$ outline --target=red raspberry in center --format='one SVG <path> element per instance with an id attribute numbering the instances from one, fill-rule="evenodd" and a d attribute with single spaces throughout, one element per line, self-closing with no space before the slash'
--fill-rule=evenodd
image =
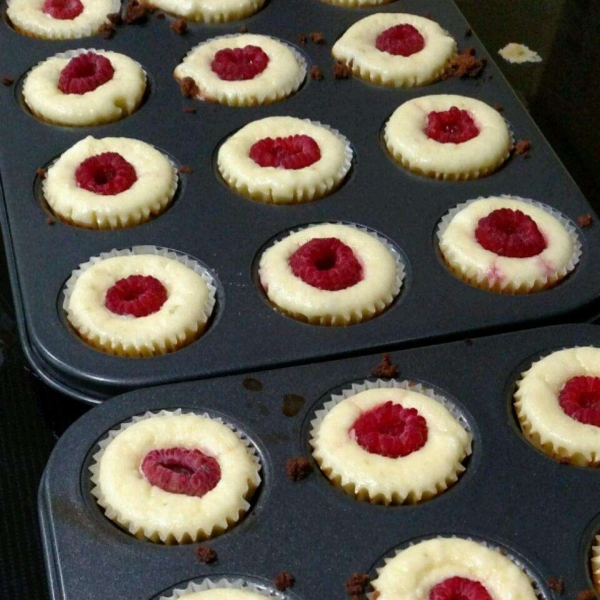
<path id="1" fill-rule="evenodd" d="M 478 136 L 479 130 L 470 114 L 465 110 L 461 110 L 454 106 L 446 111 L 433 111 L 428 114 L 425 132 L 427 137 L 441 143 L 450 143 L 457 144 L 465 142 Z"/>
<path id="2" fill-rule="evenodd" d="M 370 453 L 392 458 L 396 458 L 406 456 L 420 449 L 426 443 L 428 436 L 428 429 L 426 420 L 413 408 L 406 408 L 389 401 L 363 413 L 354 423 L 350 432 L 360 446 Z"/>
<path id="3" fill-rule="evenodd" d="M 87 158 L 78 167 L 75 173 L 76 182 L 79 187 L 96 194 L 108 196 L 118 194 L 127 190 L 137 181 L 137 175 L 134 167 L 118 153 L 112 152 L 107 152 Z"/>
<path id="4" fill-rule="evenodd" d="M 476 240 L 483 248 L 500 256 L 515 258 L 526 258 L 538 255 L 547 247 L 545 239 L 533 219 L 519 210 L 505 208 L 495 210 L 479 220 L 475 233 Z"/>
<path id="5" fill-rule="evenodd" d="M 91 51 L 72 58 L 62 71 L 59 78 L 58 87 L 63 94 L 73 94 L 82 95 L 86 93 L 91 92 L 112 79 L 114 74 L 114 69 L 109 59 L 103 56 Z"/>
<path id="6" fill-rule="evenodd" d="M 166 301 L 168 296 L 166 288 L 159 280 L 151 276 L 133 275 L 119 280 L 106 292 L 105 307 L 115 314 L 137 317 L 145 317 L 158 311 Z"/>
<path id="7" fill-rule="evenodd" d="M 600 377 L 584 376 L 580 376 L 569 379 L 560 392 L 558 397 L 560 406 L 567 415 L 581 423 L 588 424 L 600 427 Z"/>
<path id="8" fill-rule="evenodd" d="M 332 291 L 339 291 L 355 285 L 363 279 L 363 269 L 352 249 L 337 238 L 315 238 L 303 244 L 290 256 L 289 263 L 294 275 L 313 287 L 323 290 Z"/>
<path id="9" fill-rule="evenodd" d="M 266 69 L 269 63 L 269 57 L 259 46 L 249 45 L 242 48 L 228 48 L 220 50 L 216 53 L 212 61 L 211 66 L 212 71 L 221 79 L 227 81 L 236 81 L 251 80 Z"/>
<path id="10" fill-rule="evenodd" d="M 455 576 L 444 580 L 433 587 L 429 594 L 428 600 L 492 600 L 491 596 L 483 584 L 477 581 L 461 577 Z"/>
<path id="11" fill-rule="evenodd" d="M 425 41 L 423 37 L 416 28 L 408 24 L 400 24 L 387 29 L 377 36 L 376 43 L 376 48 L 381 51 L 394 55 L 398 55 L 407 57 L 421 51 L 425 45 Z"/>
<path id="12" fill-rule="evenodd" d="M 150 484 L 170 493 L 201 497 L 216 487 L 221 478 L 221 470 L 217 460 L 197 449 L 190 449 L 176 447 L 164 449 L 152 450 L 145 457 L 141 465 L 141 470 Z"/>
<path id="13" fill-rule="evenodd" d="M 66 20 L 72 20 L 81 14 L 84 9 L 82 2 L 79 0 L 45 0 L 42 9 L 43 13 L 44 13 L 55 19 Z"/>
<path id="14" fill-rule="evenodd" d="M 301 169 L 309 166 L 320 160 L 321 156 L 320 148 L 316 142 L 312 137 L 305 135 L 293 135 L 293 136 L 273 138 L 264 138 L 253 144 L 249 154 L 253 161 L 262 167 L 271 167 L 295 170 Z"/>

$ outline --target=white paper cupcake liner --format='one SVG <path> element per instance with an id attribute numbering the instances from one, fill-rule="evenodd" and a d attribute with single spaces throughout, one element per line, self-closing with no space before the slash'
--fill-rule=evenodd
<path id="1" fill-rule="evenodd" d="M 550 350 L 539 355 L 537 359 L 530 361 L 527 369 L 521 372 L 515 382 L 515 390 L 512 398 L 514 411 L 518 424 L 524 436 L 531 445 L 547 456 L 561 463 L 567 463 L 579 467 L 586 467 L 597 468 L 600 464 L 600 453 L 587 453 L 556 445 L 547 435 L 532 423 L 528 416 L 522 408 L 521 398 L 517 396 L 520 390 L 522 382 L 536 364 L 555 353 L 567 350 L 575 350 L 583 346 L 570 346 Z M 600 584 L 600 556 L 598 560 L 599 572 L 599 586 Z M 596 348 L 598 346 L 590 346 Z"/>
<path id="2" fill-rule="evenodd" d="M 229 578 L 211 579 L 207 578 L 196 582 L 191 582 L 184 587 L 174 589 L 171 594 L 161 596 L 158 600 L 177 600 L 185 595 L 215 589 L 232 589 L 243 590 L 257 594 L 266 598 L 282 600 L 286 597 L 284 594 L 275 591 L 265 586 L 239 578 Z"/>
<path id="3" fill-rule="evenodd" d="M 101 213 L 94 212 L 94 225 L 86 225 L 80 224 L 74 221 L 68 216 L 63 214 L 57 213 L 47 200 L 46 185 L 47 187 L 47 178 L 42 180 L 42 192 L 44 201 L 55 217 L 59 220 L 73 226 L 85 229 L 104 230 L 114 230 L 133 227 L 146 222 L 164 213 L 171 205 L 175 197 L 179 184 L 180 178 L 178 173 L 178 169 L 171 157 L 161 151 L 153 145 L 149 144 L 163 156 L 170 164 L 172 171 L 172 179 L 170 188 L 168 194 L 163 198 L 158 200 L 152 205 L 146 206 L 146 210 L 126 215 L 127 219 L 125 223 L 123 217 L 119 215 L 107 217 Z M 62 155 L 49 162 L 45 171 L 49 171 L 60 159 Z M 97 197 L 101 202 L 101 196 Z M 114 150 L 118 152 L 118 148 Z"/>
<path id="4" fill-rule="evenodd" d="M 108 14 L 120 12 L 121 8 L 121 0 L 111 0 L 111 4 L 108 10 L 107 15 L 103 21 L 99 23 L 78 24 L 76 28 L 69 32 L 54 31 L 49 33 L 41 27 L 39 27 L 34 23 L 28 23 L 29 30 L 16 24 L 14 20 L 10 20 L 12 27 L 24 36 L 51 41 L 57 41 L 79 39 L 96 35 L 104 24 L 109 24 Z M 7 10 L 10 9 L 11 0 L 7 0 Z"/>
<path id="5" fill-rule="evenodd" d="M 504 545 L 496 544 L 487 540 L 476 538 L 469 536 L 440 534 L 442 535 L 436 535 L 426 536 L 403 544 L 387 553 L 379 560 L 374 569 L 378 575 L 385 566 L 399 554 L 406 549 L 428 540 L 441 538 L 448 539 L 459 539 L 471 541 L 498 552 L 503 556 L 510 560 L 522 570 L 528 578 L 537 597 L 541 600 L 546 600 L 540 585 L 541 579 L 539 575 L 525 562 L 507 549 Z M 368 600 L 377 600 L 376 591 L 370 591 L 367 595 Z"/>
<path id="6" fill-rule="evenodd" d="M 202 96 L 202 89 L 198 81 L 194 80 L 200 90 L 200 94 L 195 98 L 198 100 L 216 102 L 230 106 L 243 107 L 265 105 L 274 103 L 284 99 L 290 96 L 298 91 L 306 79 L 308 68 L 306 59 L 296 48 L 286 41 L 269 35 L 259 34 L 262 36 L 283 45 L 292 52 L 299 66 L 297 77 L 294 80 L 287 88 L 281 89 L 267 93 L 261 96 L 247 97 L 239 93 L 234 99 L 235 103 L 224 94 L 217 98 L 207 98 Z M 236 38 L 243 34 L 227 34 L 208 39 L 193 47 L 186 55 L 180 64 L 185 63 L 186 59 L 190 56 L 200 47 L 218 40 Z"/>
<path id="7" fill-rule="evenodd" d="M 329 176 L 311 188 L 298 186 L 293 188 L 291 198 L 285 201 L 273 198 L 273 189 L 265 189 L 261 197 L 249 190 L 245 183 L 240 181 L 232 169 L 222 169 L 219 164 L 219 172 L 229 187 L 244 197 L 260 202 L 284 205 L 288 204 L 307 203 L 321 199 L 329 195 L 342 186 L 351 169 L 354 155 L 349 139 L 336 129 L 326 124 L 308 119 L 301 119 L 305 122 L 317 127 L 324 128 L 342 142 L 344 146 L 344 163 L 333 177 Z M 288 135 L 294 135 L 294 131 L 290 131 Z"/>
<path id="8" fill-rule="evenodd" d="M 203 266 L 199 262 L 187 255 L 164 248 L 148 245 L 143 245 L 121 250 L 114 249 L 91 258 L 86 262 L 79 265 L 77 269 L 73 271 L 63 290 L 63 300 L 62 305 L 68 318 L 70 299 L 75 285 L 80 276 L 91 267 L 104 260 L 119 256 L 144 255 L 156 255 L 175 260 L 197 273 L 206 283 L 209 295 L 203 313 L 204 327 L 207 326 L 215 306 L 217 290 L 214 278 L 209 269 Z M 165 353 L 157 349 L 153 355 Z M 109 352 L 102 347 L 103 351 Z M 83 339 L 89 343 L 87 339 Z"/>
<path id="9" fill-rule="evenodd" d="M 406 273 L 406 268 L 400 251 L 390 241 L 373 230 L 353 223 L 343 222 L 325 222 L 318 225 L 335 224 L 348 226 L 367 234 L 374 238 L 384 245 L 393 257 L 396 263 L 396 279 L 393 291 L 391 293 L 394 299 L 397 297 L 400 292 Z M 286 235 L 278 239 L 269 246 L 269 248 L 274 246 L 284 239 L 294 234 L 309 228 L 313 225 L 292 230 Z M 265 251 L 269 249 L 267 247 Z"/>
<path id="10" fill-rule="evenodd" d="M 575 224 L 567 217 L 560 212 L 550 206 L 534 200 L 511 195 L 502 194 L 496 197 L 502 199 L 519 201 L 536 207 L 553 216 L 564 228 L 570 237 L 573 247 L 573 251 L 570 259 L 566 266 L 556 272 L 554 282 L 558 283 L 574 270 L 578 263 L 582 254 L 582 244 L 579 238 Z M 488 199 L 485 197 L 480 197 L 466 201 L 458 205 L 451 209 L 443 216 L 438 225 L 436 232 L 436 237 L 439 242 L 455 216 L 461 211 L 473 203 L 478 201 Z M 545 281 L 541 278 L 536 279 L 531 285 L 530 290 L 535 289 L 543 289 L 544 285 L 551 279 L 546 276 Z M 488 280 L 483 273 L 478 273 L 475 285 L 484 289 L 490 289 L 484 282 Z M 510 289 L 510 282 L 506 281 L 505 286 L 507 290 Z"/>
<path id="11" fill-rule="evenodd" d="M 431 388 L 410 381 L 386 380 L 378 379 L 374 381 L 366 380 L 360 383 L 355 383 L 337 394 L 333 394 L 330 400 L 326 401 L 321 409 L 316 410 L 310 424 L 309 444 L 313 450 L 313 455 L 321 470 L 333 484 L 355 498 L 377 504 L 391 505 L 406 504 L 415 504 L 440 495 L 457 482 L 460 476 L 466 469 L 463 463 L 472 453 L 472 441 L 471 428 L 467 419 L 463 413 L 452 401 Z M 443 475 L 432 477 L 426 485 L 421 482 L 418 486 L 395 487 L 387 489 L 378 483 L 361 484 L 322 456 L 318 456 L 321 451 L 317 440 L 324 420 L 330 411 L 346 400 L 362 392 L 377 389 L 400 389 L 424 395 L 445 407 L 451 415 L 470 436 L 468 443 L 464 446 L 462 458 L 457 458 Z M 380 463 L 379 468 L 384 468 Z"/>
<path id="12" fill-rule="evenodd" d="M 148 411 L 141 415 L 135 415 L 130 420 L 120 423 L 118 427 L 109 431 L 97 444 L 98 449 L 92 456 L 93 461 L 89 468 L 92 487 L 90 492 L 95 498 L 98 504 L 104 511 L 106 517 L 128 531 L 132 535 L 138 537 L 143 530 L 143 538 L 152 541 L 159 541 L 158 532 L 146 530 L 141 524 L 129 522 L 125 518 L 121 523 L 119 514 L 106 501 L 99 484 L 99 478 L 100 462 L 107 447 L 118 435 L 136 423 L 158 416 L 177 416 L 190 413 L 215 421 L 229 428 L 244 445 L 256 466 L 256 475 L 252 482 L 253 486 L 248 495 L 249 499 L 262 482 L 260 474 L 262 466 L 258 453 L 253 443 L 238 428 L 222 418 L 212 416 L 205 412 L 185 411 L 181 409 L 174 410 L 161 410 L 157 412 Z M 250 507 L 247 498 L 242 507 L 246 514 Z"/>
<path id="13" fill-rule="evenodd" d="M 590 566 L 591 574 L 595 589 L 598 593 L 600 590 L 600 535 L 595 535 L 595 541 L 592 547 L 592 554 L 590 562 Z"/>

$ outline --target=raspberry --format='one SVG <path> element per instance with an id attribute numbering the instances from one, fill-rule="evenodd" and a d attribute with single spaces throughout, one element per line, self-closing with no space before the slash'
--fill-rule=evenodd
<path id="1" fill-rule="evenodd" d="M 560 406 L 568 416 L 582 423 L 600 427 L 600 377 L 583 376 L 580 376 L 569 379 L 560 392 L 558 397 Z"/>
<path id="2" fill-rule="evenodd" d="M 82 14 L 84 7 L 80 0 L 45 0 L 42 8 L 42 12 L 55 19 L 66 20 L 71 20 Z"/>
<path id="3" fill-rule="evenodd" d="M 221 470 L 217 460 L 197 449 L 176 448 L 159 449 L 150 451 L 145 457 L 141 466 L 141 470 L 150 484 L 170 493 L 201 497 L 213 489 L 219 482 L 221 478 Z"/>
<path id="4" fill-rule="evenodd" d="M 433 587 L 429 593 L 428 600 L 493 600 L 485 587 L 480 582 L 461 577 L 455 576 L 444 580 Z"/>
<path id="5" fill-rule="evenodd" d="M 116 195 L 129 189 L 137 180 L 137 175 L 133 166 L 119 154 L 114 152 L 107 152 L 87 158 L 78 167 L 75 174 L 76 184 L 81 188 L 99 195 Z"/>
<path id="6" fill-rule="evenodd" d="M 298 248 L 290 257 L 289 264 L 295 276 L 300 278 L 306 283 L 321 290 L 334 291 L 343 290 L 356 284 L 363 279 L 362 267 L 351 248 L 336 238 L 317 238 L 309 241 Z"/>
<path id="7" fill-rule="evenodd" d="M 428 114 L 427 121 L 427 126 L 425 130 L 427 137 L 441 143 L 449 143 L 458 144 L 479 136 L 479 130 L 473 119 L 467 111 L 459 109 L 453 106 L 449 110 L 437 112 L 433 111 Z"/>
<path id="8" fill-rule="evenodd" d="M 479 220 L 475 233 L 476 240 L 485 249 L 501 256 L 516 258 L 525 258 L 535 256 L 541 253 L 547 246 L 545 239 L 533 219 L 519 210 L 505 209 L 495 210 Z"/>
<path id="9" fill-rule="evenodd" d="M 271 167 L 295 170 L 301 169 L 309 166 L 320 160 L 321 156 L 320 148 L 316 142 L 312 137 L 305 135 L 294 135 L 283 138 L 264 138 L 255 143 L 251 148 L 249 154 L 253 161 L 262 167 Z"/>
<path id="10" fill-rule="evenodd" d="M 74 94 L 81 95 L 94 90 L 112 79 L 114 74 L 114 69 L 109 59 L 94 52 L 89 52 L 73 57 L 61 72 L 58 84 L 58 88 L 65 94 Z"/>
<path id="11" fill-rule="evenodd" d="M 259 46 L 249 45 L 242 48 L 228 48 L 220 50 L 216 53 L 212 61 L 211 66 L 212 71 L 221 79 L 227 81 L 237 81 L 250 80 L 264 71 L 269 63 L 269 57 Z"/>
<path id="12" fill-rule="evenodd" d="M 413 408 L 406 408 L 389 401 L 363 413 L 354 423 L 350 432 L 360 446 L 370 453 L 392 458 L 396 458 L 406 456 L 420 449 L 426 443 L 428 436 L 428 429 L 426 420 Z"/>
<path id="13" fill-rule="evenodd" d="M 137 317 L 145 317 L 158 311 L 168 298 L 166 289 L 160 281 L 151 276 L 132 275 L 117 281 L 106 293 L 105 304 L 106 308 L 116 314 Z"/>
<path id="14" fill-rule="evenodd" d="M 400 24 L 387 29 L 377 36 L 376 43 L 376 48 L 381 51 L 394 55 L 398 55 L 406 57 L 410 56 L 421 51 L 425 45 L 425 41 L 423 37 L 416 28 L 408 24 Z"/>

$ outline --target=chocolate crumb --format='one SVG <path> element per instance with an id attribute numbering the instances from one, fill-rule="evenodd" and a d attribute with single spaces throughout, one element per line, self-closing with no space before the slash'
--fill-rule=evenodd
<path id="1" fill-rule="evenodd" d="M 189 174 L 193 173 L 193 169 L 191 166 L 187 165 L 181 165 L 183 166 L 179 167 L 178 172 L 181 174 Z"/>
<path id="2" fill-rule="evenodd" d="M 429 19 L 433 19 L 433 16 L 431 12 L 425 11 L 422 16 L 425 18 Z"/>
<path id="3" fill-rule="evenodd" d="M 379 596 L 380 597 L 381 594 L 382 593 L 377 590 L 372 595 L 371 599 L 374 600 L 378 600 Z"/>
<path id="4" fill-rule="evenodd" d="M 298 43 L 302 45 L 306 45 L 308 40 L 306 34 L 301 33 L 299 34 L 298 35 Z"/>
<path id="5" fill-rule="evenodd" d="M 310 464 L 309 460 L 304 457 L 289 458 L 286 464 L 286 471 L 288 476 L 292 481 L 296 482 L 307 478 L 312 471 L 312 467 Z"/>
<path id="6" fill-rule="evenodd" d="M 472 28 L 469 27 L 465 32 L 464 36 L 468 38 L 472 36 L 473 32 Z"/>
<path id="7" fill-rule="evenodd" d="M 530 152 L 532 145 L 530 140 L 518 140 L 514 146 L 513 150 L 515 155 L 519 156 L 528 157 L 530 156 L 529 152 Z"/>
<path id="8" fill-rule="evenodd" d="M 451 59 L 445 72 L 441 79 L 447 79 L 453 77 L 464 78 L 468 77 L 475 78 L 479 76 L 487 64 L 486 58 L 477 58 L 475 49 L 472 47 L 468 47 Z"/>
<path id="9" fill-rule="evenodd" d="M 184 18 L 178 18 L 171 22 L 170 27 L 173 31 L 179 35 L 184 35 L 187 31 L 187 20 Z"/>
<path id="10" fill-rule="evenodd" d="M 412 387 L 411 388 L 415 386 L 416 385 L 414 381 L 410 380 L 408 380 L 407 383 L 408 387 Z"/>
<path id="11" fill-rule="evenodd" d="M 140 5 L 139 0 L 131 0 L 127 6 L 125 11 L 125 15 L 123 19 L 126 24 L 130 24 L 139 23 L 145 20 L 147 16 L 147 11 L 144 6 Z"/>
<path id="12" fill-rule="evenodd" d="M 157 12 L 155 15 L 155 17 L 159 20 L 165 20 L 166 17 L 164 13 L 160 12 Z"/>
<path id="13" fill-rule="evenodd" d="M 333 74 L 335 79 L 348 79 L 352 74 L 351 68 L 343 63 L 336 61 L 335 65 L 334 63 Z"/>
<path id="14" fill-rule="evenodd" d="M 194 114 L 198 111 L 197 110 L 195 107 L 191 107 L 187 106 L 183 108 L 184 113 L 190 114 Z"/>
<path id="15" fill-rule="evenodd" d="M 310 69 L 310 76 L 315 80 L 320 81 L 324 79 L 324 76 L 320 68 L 316 65 Z"/>
<path id="16" fill-rule="evenodd" d="M 577 600 L 595 600 L 596 596 L 596 594 L 593 589 L 589 589 L 578 592 L 577 596 Z"/>
<path id="17" fill-rule="evenodd" d="M 590 227 L 593 223 L 593 219 L 592 215 L 588 213 L 589 214 L 580 215 L 577 219 L 578 225 L 583 228 L 585 228 Z"/>
<path id="18" fill-rule="evenodd" d="M 348 578 L 345 584 L 347 595 L 352 596 L 359 595 L 364 593 L 368 584 L 370 580 L 368 575 L 360 573 L 355 573 Z"/>
<path id="19" fill-rule="evenodd" d="M 322 32 L 313 32 L 309 34 L 312 41 L 316 44 L 325 44 L 326 42 L 325 38 Z"/>
<path id="20" fill-rule="evenodd" d="M 559 464 L 564 465 L 570 465 L 571 463 L 570 459 L 567 457 L 559 457 L 558 460 Z"/>
<path id="21" fill-rule="evenodd" d="M 263 390 L 263 385 L 261 381 L 255 378 L 247 377 L 242 382 L 243 387 L 248 390 L 255 392 L 259 392 Z"/>
<path id="22" fill-rule="evenodd" d="M 8 87 L 12 85 L 14 83 L 14 79 L 13 79 L 9 77 L 5 76 L 1 79 L 3 85 Z"/>
<path id="23" fill-rule="evenodd" d="M 556 592 L 557 594 L 562 595 L 564 591 L 564 581 L 562 577 L 558 578 L 551 577 L 547 579 L 548 585 L 552 591 Z"/>
<path id="24" fill-rule="evenodd" d="M 379 362 L 376 366 L 371 372 L 371 377 L 377 377 L 392 378 L 398 376 L 398 369 L 397 365 L 391 362 L 389 353 L 385 353 L 382 357 Z"/>
<path id="25" fill-rule="evenodd" d="M 46 171 L 44 168 L 40 167 L 36 169 L 36 173 L 39 178 L 43 180 L 46 176 Z"/>
<path id="26" fill-rule="evenodd" d="M 190 77 L 184 77 L 180 83 L 180 87 L 182 94 L 185 98 L 193 98 L 199 95 L 199 89 L 194 79 Z"/>
<path id="27" fill-rule="evenodd" d="M 199 561 L 205 564 L 209 564 L 215 562 L 217 559 L 217 554 L 211 547 L 207 546 L 200 546 L 195 549 L 195 554 L 198 560 Z"/>
<path id="28" fill-rule="evenodd" d="M 493 104 L 493 108 L 497 111 L 499 112 L 503 112 L 504 110 L 504 108 L 502 104 L 496 102 L 496 103 Z"/>
<path id="29" fill-rule="evenodd" d="M 243 34 L 248 33 L 248 27 L 244 25 L 240 27 L 239 32 Z"/>
<path id="30" fill-rule="evenodd" d="M 107 15 L 107 17 L 108 21 L 114 25 L 118 25 L 121 24 L 122 20 L 121 15 L 119 12 L 114 12 L 116 13 L 111 13 Z"/>
<path id="31" fill-rule="evenodd" d="M 293 576 L 288 572 L 282 571 L 278 573 L 274 580 L 275 585 L 278 590 L 283 592 L 293 585 L 295 580 Z"/>
<path id="32" fill-rule="evenodd" d="M 56 222 L 56 221 L 53 217 L 49 216 L 46 219 L 46 224 L 50 226 L 54 225 Z"/>
<path id="33" fill-rule="evenodd" d="M 304 406 L 306 402 L 306 398 L 300 395 L 296 394 L 287 394 L 283 396 L 283 403 L 282 410 L 283 414 L 287 417 L 293 417 L 297 416 Z"/>
<path id="34" fill-rule="evenodd" d="M 98 31 L 101 36 L 105 39 L 108 40 L 113 38 L 115 34 L 115 25 L 111 23 L 105 23 L 100 27 Z"/>

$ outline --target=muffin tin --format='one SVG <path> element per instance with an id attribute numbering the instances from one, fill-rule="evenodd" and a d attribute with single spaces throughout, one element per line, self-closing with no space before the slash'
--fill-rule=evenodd
<path id="1" fill-rule="evenodd" d="M 357 501 L 333 486 L 312 461 L 314 470 L 307 480 L 292 483 L 286 475 L 286 460 L 293 456 L 310 456 L 308 437 L 312 415 L 332 394 L 366 378 L 381 358 L 376 354 L 256 373 L 162 386 L 128 393 L 90 411 L 75 423 L 59 441 L 46 468 L 38 499 L 53 600 L 90 600 L 98 598 L 156 600 L 163 591 L 195 578 L 233 576 L 256 578 L 269 586 L 279 570 L 289 570 L 297 580 L 285 598 L 345 598 L 344 581 L 355 572 L 371 572 L 392 550 L 413 540 L 438 534 L 468 536 L 498 545 L 522 562 L 534 578 L 543 599 L 558 598 L 545 583 L 549 577 L 565 579 L 565 597 L 574 598 L 579 591 L 591 588 L 588 561 L 593 534 L 600 528 L 599 507 L 596 499 L 599 471 L 556 463 L 529 444 L 521 433 L 512 410 L 512 396 L 519 374 L 542 355 L 557 349 L 579 345 L 600 345 L 600 327 L 581 324 L 555 326 L 416 349 L 394 351 L 390 359 L 399 366 L 399 379 L 420 382 L 452 399 L 465 415 L 474 435 L 473 453 L 460 480 L 446 492 L 420 505 L 388 507 Z M 250 512 L 239 525 L 208 543 L 218 554 L 218 561 L 210 566 L 198 563 L 194 551 L 198 544 L 165 546 L 137 540 L 106 519 L 91 497 L 88 468 L 98 441 L 110 430 L 133 415 L 164 408 L 206 412 L 220 416 L 239 427 L 256 444 L 263 466 L 263 484 Z"/>
<path id="2" fill-rule="evenodd" d="M 3 116 L 0 122 L 0 168 L 4 198 L 0 211 L 22 341 L 30 361 L 46 383 L 92 404 L 130 389 L 249 370 L 272 368 L 399 345 L 407 346 L 505 328 L 520 328 L 542 321 L 563 321 L 600 297 L 600 282 L 592 258 L 600 252 L 600 229 L 595 225 L 580 232 L 584 254 L 575 272 L 554 289 L 525 297 L 509 297 L 478 291 L 451 275 L 439 255 L 433 234 L 440 219 L 453 206 L 477 196 L 512 194 L 545 202 L 574 220 L 592 210 L 475 36 L 465 37 L 468 24 L 452 2 L 405 0 L 369 11 L 347 10 L 314 0 L 272 0 L 255 17 L 225 25 L 190 25 L 188 34 L 179 36 L 169 29 L 169 20 L 150 18 L 146 24 L 121 27 L 110 42 L 99 37 L 63 42 L 49 42 L 20 36 L 6 22 L 0 25 L 0 46 L 11 49 L 0 56 L 0 75 L 18 79 L 13 88 L 0 88 Z M 87 347 L 68 326 L 62 307 L 62 289 L 73 268 L 102 252 L 146 244 L 166 247 L 189 254 L 213 270 L 219 286 L 216 313 L 204 337 L 173 355 L 141 360 L 116 358 Z M 399 297 L 385 313 L 366 323 L 342 329 L 311 326 L 280 315 L 269 304 L 257 282 L 256 269 L 261 251 L 276 237 L 307 224 L 327 221 L 353 222 L 377 230 L 399 248 L 406 260 L 407 276 Z M 193 174 L 184 174 L 172 208 L 153 221 L 131 229 L 115 231 L 82 230 L 60 223 L 49 225 L 35 169 L 48 164 L 85 135 L 135 137 L 153 144 L 182 165 L 193 166 Z M 223 184 L 215 170 L 215 151 L 226 137 L 250 121 L 272 115 L 290 115 L 318 120 L 341 131 L 354 144 L 355 160 L 350 176 L 340 189 L 325 199 L 299 206 L 268 206 L 241 198 Z M 390 159 L 381 140 L 382 126 L 398 105 L 412 97 L 441 93 L 458 93 L 501 105 L 516 137 L 532 140 L 532 158 L 512 157 L 497 173 L 479 180 L 457 183 L 433 181 L 407 172 Z M 480 79 L 448 80 L 417 89 L 399 90 L 376 87 L 357 79 L 334 80 L 330 50 L 333 42 L 353 23 L 376 10 L 429 13 L 464 47 L 472 44 L 489 63 Z M 299 33 L 323 32 L 328 43 L 297 46 L 311 64 L 319 65 L 326 76 L 322 82 L 308 78 L 301 90 L 290 98 L 270 106 L 243 109 L 183 100 L 171 72 L 191 47 L 210 37 L 237 32 L 242 24 L 254 33 L 265 33 L 295 44 Z M 46 125 L 27 113 L 20 94 L 24 74 L 40 61 L 59 52 L 80 47 L 103 48 L 122 52 L 138 60 L 149 73 L 149 94 L 143 106 L 130 117 L 110 125 L 77 129 Z M 183 112 L 187 104 L 197 108 L 196 115 Z"/>

